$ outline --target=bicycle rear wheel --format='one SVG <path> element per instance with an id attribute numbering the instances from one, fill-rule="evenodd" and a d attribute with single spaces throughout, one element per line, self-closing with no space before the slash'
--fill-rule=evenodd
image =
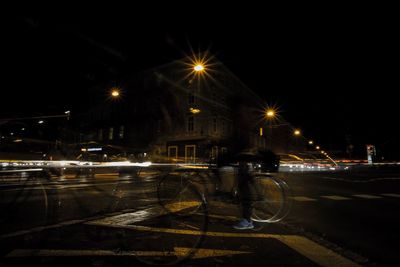
<path id="1" fill-rule="evenodd" d="M 287 184 L 282 180 L 278 178 L 268 175 L 260 175 L 254 177 L 254 190 L 252 220 L 258 222 L 263 222 L 272 223 L 280 221 L 287 216 L 290 210 L 291 206 L 291 201 L 289 188 Z"/>

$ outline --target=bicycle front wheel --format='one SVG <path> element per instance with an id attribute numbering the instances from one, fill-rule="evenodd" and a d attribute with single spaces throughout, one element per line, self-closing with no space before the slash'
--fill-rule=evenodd
<path id="1" fill-rule="evenodd" d="M 201 206 L 202 203 L 198 201 L 200 195 L 200 200 L 203 201 L 203 192 L 199 190 L 198 186 L 194 183 L 197 181 L 199 176 L 193 174 L 188 172 L 172 172 L 174 173 L 169 173 L 161 178 L 158 184 L 157 189 L 157 195 L 159 204 L 165 209 L 167 213 L 175 213 L 177 209 L 183 211 L 187 214 L 193 214 L 197 212 Z"/>
<path id="2" fill-rule="evenodd" d="M 142 222 L 140 226 L 133 226 L 122 231 L 122 242 L 119 251 L 129 251 L 136 250 L 135 255 L 138 261 L 151 266 L 175 266 L 193 257 L 200 246 L 206 234 L 208 223 L 208 215 L 207 206 L 201 193 L 191 184 L 187 184 L 180 192 L 180 197 L 171 199 L 163 204 L 166 206 L 160 207 L 160 212 L 157 217 Z M 145 251 L 142 251 L 140 244 L 145 244 Z M 139 230 L 140 233 L 135 233 L 131 230 Z M 137 242 L 140 237 L 141 243 Z"/>
<path id="3" fill-rule="evenodd" d="M 254 176 L 254 194 L 253 205 L 252 220 L 258 222 L 263 222 L 272 223 L 280 221 L 285 218 L 288 214 L 290 210 L 291 206 L 291 201 L 289 188 L 287 184 L 282 180 L 278 178 L 268 175 Z"/>

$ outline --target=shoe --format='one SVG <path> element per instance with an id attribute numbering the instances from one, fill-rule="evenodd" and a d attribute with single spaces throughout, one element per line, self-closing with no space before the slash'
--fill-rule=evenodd
<path id="1" fill-rule="evenodd" d="M 254 227 L 254 226 L 251 220 L 249 222 L 247 219 L 244 219 L 240 220 L 237 224 L 233 226 L 233 228 L 238 230 L 253 229 Z"/>

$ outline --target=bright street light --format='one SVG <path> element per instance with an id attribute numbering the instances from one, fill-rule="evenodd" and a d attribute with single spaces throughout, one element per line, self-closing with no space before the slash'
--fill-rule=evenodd
<path id="1" fill-rule="evenodd" d="M 119 90 L 115 89 L 113 89 L 111 93 L 111 96 L 115 98 L 120 96 L 120 94 Z"/>
<path id="2" fill-rule="evenodd" d="M 297 130 L 294 131 L 294 135 L 299 136 L 301 133 L 301 131 L 297 129 Z"/>
<path id="3" fill-rule="evenodd" d="M 273 118 L 275 115 L 275 111 L 272 109 L 267 109 L 266 112 L 266 117 L 269 118 Z"/>
<path id="4" fill-rule="evenodd" d="M 203 65 L 199 63 L 194 66 L 194 70 L 197 72 L 200 72 L 204 70 L 204 65 Z"/>
<path id="5" fill-rule="evenodd" d="M 310 144 L 308 145 L 312 145 L 314 143 L 311 139 L 308 143 Z"/>

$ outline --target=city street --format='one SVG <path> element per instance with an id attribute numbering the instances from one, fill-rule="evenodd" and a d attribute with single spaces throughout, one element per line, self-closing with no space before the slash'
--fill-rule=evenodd
<path id="1" fill-rule="evenodd" d="M 147 7 L 139 5 L 110 12 L 113 5 L 107 5 L 107 13 L 67 11 L 63 8 L 44 12 L 14 10 L 8 13 L 3 33 L 4 45 L 2 62 L 5 67 L 0 110 L 0 266 L 199 266 L 400 266 L 397 246 L 400 241 L 400 143 L 396 126 L 398 98 L 392 88 L 398 79 L 393 65 L 398 56 L 398 43 L 391 8 L 364 10 L 341 7 L 299 12 L 298 8 L 274 9 L 275 18 L 253 3 L 200 5 L 196 3 L 176 6 L 169 2 L 166 6 L 153 3 Z"/>
<path id="2" fill-rule="evenodd" d="M 364 169 L 339 172 L 308 172 L 278 173 L 288 183 L 292 192 L 292 208 L 289 216 L 281 222 L 273 224 L 256 224 L 255 229 L 240 231 L 232 228 L 240 213 L 237 204 L 224 201 L 211 201 L 206 211 L 198 211 L 189 217 L 178 217 L 168 216 L 160 205 L 157 195 L 157 172 L 145 172 L 135 179 L 104 173 L 91 178 L 53 177 L 51 181 L 37 180 L 28 183 L 21 179 L 2 177 L 1 190 L 2 225 L 0 236 L 2 263 L 14 265 L 36 262 L 46 266 L 65 266 L 84 262 L 92 266 L 133 265 L 159 263 L 167 258 L 178 259 L 188 257 L 184 263 L 190 266 L 228 266 L 245 264 L 283 266 L 393 266 L 399 264 L 396 244 L 400 238 L 397 228 L 400 219 L 395 214 L 400 204 L 400 179 L 399 170 Z"/>

